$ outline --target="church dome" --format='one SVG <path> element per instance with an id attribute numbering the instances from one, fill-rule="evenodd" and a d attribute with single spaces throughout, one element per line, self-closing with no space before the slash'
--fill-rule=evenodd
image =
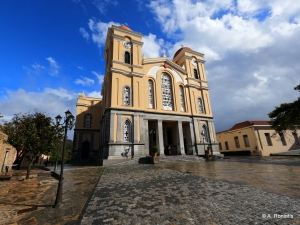
<path id="1" fill-rule="evenodd" d="M 190 50 L 192 51 L 193 50 L 189 47 L 183 47 L 179 49 L 174 55 L 173 60 L 183 49 Z"/>
<path id="2" fill-rule="evenodd" d="M 123 25 L 118 26 L 121 28 L 129 31 L 132 31 L 130 28 L 122 24 Z"/>

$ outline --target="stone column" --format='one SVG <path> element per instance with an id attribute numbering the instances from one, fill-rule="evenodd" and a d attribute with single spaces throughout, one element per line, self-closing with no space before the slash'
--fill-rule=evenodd
<path id="1" fill-rule="evenodd" d="M 134 125 L 133 123 L 134 127 L 133 135 L 134 137 L 134 143 L 138 143 L 138 116 L 136 115 L 134 115 L 133 121 Z"/>
<path id="2" fill-rule="evenodd" d="M 191 141 L 192 142 L 191 145 L 193 146 L 188 148 L 192 148 L 193 152 L 194 156 L 195 155 L 197 154 L 195 148 L 195 141 L 194 132 L 193 123 L 191 122 L 189 122 L 190 127 Z"/>
<path id="3" fill-rule="evenodd" d="M 181 154 L 181 155 L 185 155 L 184 147 L 183 134 L 182 125 L 182 121 L 178 121 L 177 124 L 177 140 L 178 144 L 177 145 Z"/>
<path id="4" fill-rule="evenodd" d="M 123 114 L 117 114 L 117 128 L 118 126 L 117 133 L 117 143 L 121 143 L 122 141 L 122 131 L 121 133 L 122 129 L 122 125 L 121 116 Z"/>
<path id="5" fill-rule="evenodd" d="M 212 131 L 211 131 L 214 138 L 214 141 L 212 142 L 216 143 L 217 141 L 215 129 L 213 121 L 211 121 L 211 123 Z"/>
<path id="6" fill-rule="evenodd" d="M 164 146 L 163 137 L 163 133 L 162 120 L 158 120 L 157 123 L 157 130 L 158 140 L 158 144 L 160 152 L 161 157 L 163 154 L 164 156 Z"/>
<path id="7" fill-rule="evenodd" d="M 110 136 L 109 143 L 114 143 L 114 131 L 115 133 L 114 126 L 114 117 L 115 113 L 111 113 L 110 118 L 110 134 L 109 138 Z"/>
<path id="8" fill-rule="evenodd" d="M 148 133 L 149 135 L 148 126 L 148 119 L 144 119 L 142 122 L 144 125 L 143 133 L 141 133 L 142 137 L 141 138 L 143 139 L 141 139 L 144 144 L 145 142 L 145 146 L 144 149 L 145 155 L 149 155 L 149 138 L 147 137 L 149 137 Z"/>
<path id="9" fill-rule="evenodd" d="M 197 144 L 198 143 L 202 141 L 198 139 L 201 139 L 201 135 L 199 135 L 201 131 L 201 127 L 199 125 L 199 120 L 198 119 L 194 121 L 195 126 L 196 140 Z"/>

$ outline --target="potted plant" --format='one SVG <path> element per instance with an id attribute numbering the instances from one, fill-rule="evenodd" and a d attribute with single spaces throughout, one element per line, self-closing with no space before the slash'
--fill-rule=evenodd
<path id="1" fill-rule="evenodd" d="M 156 157 L 158 153 L 158 149 L 159 150 L 157 146 L 154 146 L 152 147 L 153 157 Z"/>

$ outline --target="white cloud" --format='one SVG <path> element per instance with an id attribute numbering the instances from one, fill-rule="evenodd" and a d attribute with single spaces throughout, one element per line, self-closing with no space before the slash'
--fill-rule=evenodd
<path id="1" fill-rule="evenodd" d="M 0 108 L 5 120 L 10 120 L 15 114 L 20 113 L 25 113 L 31 110 L 36 109 L 44 113 L 48 114 L 54 118 L 57 114 L 61 114 L 68 109 L 74 113 L 75 111 L 76 99 L 78 95 L 67 90 L 62 88 L 56 89 L 49 88 L 45 88 L 43 92 L 28 92 L 23 89 L 19 89 L 16 91 L 8 90 L 6 93 L 6 98 L 0 101 Z M 44 103 L 47 102 L 47 104 Z"/>
<path id="2" fill-rule="evenodd" d="M 59 72 L 59 68 L 60 68 L 54 58 L 50 57 L 46 58 L 46 60 L 48 60 L 50 64 L 49 73 L 51 76 L 57 76 Z"/>
<path id="3" fill-rule="evenodd" d="M 92 74 L 96 76 L 98 80 L 98 83 L 101 84 L 103 83 L 104 79 L 104 75 L 102 75 L 94 71 L 92 71 Z"/>
<path id="4" fill-rule="evenodd" d="M 91 37 L 93 41 L 94 42 L 99 46 L 97 47 L 101 47 L 105 44 L 107 32 L 108 28 L 112 26 L 113 25 L 120 25 L 117 23 L 113 22 L 105 23 L 100 21 L 100 22 L 95 21 L 94 19 L 90 19 L 88 24 L 89 28 L 92 33 Z"/>
<path id="5" fill-rule="evenodd" d="M 94 84 L 94 80 L 87 77 L 80 77 L 83 79 L 77 79 L 73 82 L 76 84 L 79 84 L 85 86 L 90 86 Z"/>
<path id="6" fill-rule="evenodd" d="M 36 109 L 41 112 L 48 116 L 52 117 L 53 121 L 55 121 L 55 117 L 59 114 L 64 117 L 64 111 L 70 110 L 75 117 L 76 113 L 76 101 L 78 97 L 78 94 L 62 88 L 55 89 L 51 88 L 45 88 L 43 92 L 28 92 L 23 89 L 19 89 L 15 91 L 11 90 L 6 90 L 6 97 L 0 101 L 1 112 L 4 116 L 3 120 L 9 121 L 13 118 L 14 114 L 21 113 L 26 113 L 32 111 Z M 73 139 L 73 130 L 68 131 L 68 138 Z"/>
<path id="7" fill-rule="evenodd" d="M 100 91 L 95 91 L 87 93 L 87 95 L 85 96 L 97 98 L 102 98 L 101 93 L 100 95 Z"/>
<path id="8" fill-rule="evenodd" d="M 84 29 L 86 28 L 81 27 L 79 30 L 84 39 L 86 39 L 88 41 L 90 37 L 89 33 Z"/>
<path id="9" fill-rule="evenodd" d="M 173 46 L 169 46 L 168 50 L 172 59 L 174 53 L 179 49 L 181 44 L 190 47 L 194 50 L 205 54 L 207 76 L 216 127 L 218 131 L 228 129 L 234 124 L 245 120 L 262 119 L 268 119 L 267 114 L 282 103 L 294 101 L 300 94 L 292 89 L 299 83 L 299 76 L 300 66 L 298 62 L 300 55 L 299 49 L 300 45 L 299 39 L 300 33 L 300 3 L 290 0 L 284 1 L 276 0 L 272 1 L 262 0 L 240 0 L 236 1 L 228 0 L 209 0 L 205 1 L 181 0 L 152 0 L 148 6 L 161 26 L 164 33 L 174 40 Z M 153 37 L 148 40 L 154 47 L 154 53 L 159 46 Z"/>
<path id="10" fill-rule="evenodd" d="M 40 75 L 45 69 L 45 67 L 37 63 L 33 63 L 35 64 L 32 64 L 30 68 L 29 68 L 25 66 L 24 65 L 23 69 L 26 70 L 27 74 L 30 75 Z"/>
<path id="11" fill-rule="evenodd" d="M 146 58 L 147 57 L 152 58 L 161 56 L 161 45 L 159 41 L 159 40 L 156 39 L 156 35 L 150 33 L 148 36 L 143 36 L 142 41 L 144 44 L 142 50 L 142 51 Z"/>

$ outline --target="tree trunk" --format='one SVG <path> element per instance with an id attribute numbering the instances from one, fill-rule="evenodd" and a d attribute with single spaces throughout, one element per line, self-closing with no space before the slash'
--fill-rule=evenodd
<path id="1" fill-rule="evenodd" d="M 29 179 L 30 171 L 32 164 L 33 166 L 34 157 L 33 157 L 27 168 L 26 180 L 27 179 Z"/>

